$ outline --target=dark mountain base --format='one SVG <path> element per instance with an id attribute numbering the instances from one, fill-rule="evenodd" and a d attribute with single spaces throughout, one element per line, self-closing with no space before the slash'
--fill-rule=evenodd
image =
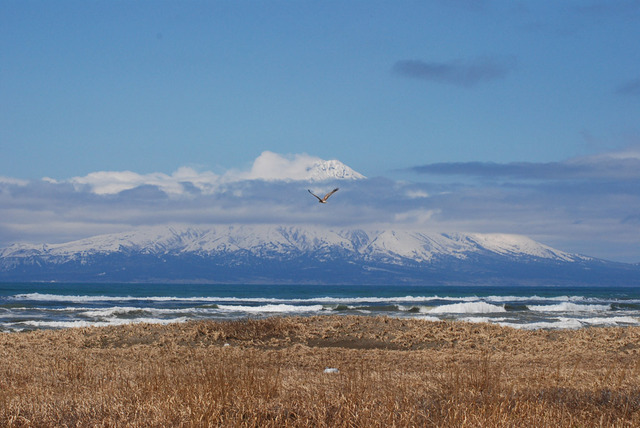
<path id="1" fill-rule="evenodd" d="M 0 261 L 0 281 L 114 282 L 250 283 L 281 284 L 309 283 L 328 284 L 430 284 L 475 285 L 640 285 L 640 267 L 597 260 L 570 263 L 532 257 L 512 259 L 490 255 L 463 259 L 444 257 L 424 264 L 410 260 L 392 261 L 359 260 L 351 258 L 328 258 L 320 261 L 317 257 L 266 258 L 243 254 L 215 256 L 185 255 L 114 254 L 98 255 L 62 262 L 39 256 L 24 258 L 6 258 Z"/>

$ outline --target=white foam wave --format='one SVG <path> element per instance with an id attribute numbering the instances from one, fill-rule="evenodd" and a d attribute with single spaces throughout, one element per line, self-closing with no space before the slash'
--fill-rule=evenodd
<path id="1" fill-rule="evenodd" d="M 221 302 L 254 303 L 308 303 L 331 304 L 389 303 L 404 303 L 423 302 L 435 300 L 462 300 L 459 298 L 441 298 L 437 296 L 409 296 L 387 297 L 362 297 L 344 298 L 330 297 L 330 296 L 307 298 L 270 298 L 266 297 L 248 298 L 232 297 L 210 296 L 188 297 L 166 296 L 110 296 L 100 295 L 96 296 L 82 295 L 62 295 L 38 293 L 28 293 L 11 296 L 15 299 L 19 300 L 42 301 L 65 302 L 79 303 L 86 302 L 112 302 L 135 301 L 158 302 Z"/>
<path id="2" fill-rule="evenodd" d="M 226 311 L 243 312 L 254 313 L 291 313 L 314 312 L 318 312 L 324 309 L 324 305 L 313 305 L 305 306 L 281 304 L 266 304 L 268 305 L 256 306 L 228 305 L 218 305 L 218 309 Z"/>
<path id="3" fill-rule="evenodd" d="M 321 297 L 291 298 L 279 297 L 232 297 L 210 296 L 187 297 L 169 296 L 147 296 L 63 295 L 43 293 L 28 293 L 2 297 L 12 300 L 11 306 L 0 307 L 0 330 L 17 331 L 24 328 L 58 328 L 117 325 L 143 322 L 158 323 L 180 322 L 189 319 L 231 319 L 253 315 L 291 315 L 328 314 L 335 313 L 334 309 L 344 309 L 365 314 L 375 314 L 384 311 L 396 316 L 433 321 L 444 319 L 455 319 L 472 322 L 485 322 L 527 329 L 569 329 L 593 326 L 621 326 L 640 325 L 639 310 L 631 305 L 639 300 L 603 297 L 599 298 L 565 295 L 548 297 L 538 296 L 533 292 L 528 296 L 419 296 Z M 511 307 L 504 305 L 510 302 L 518 303 Z"/>
<path id="4" fill-rule="evenodd" d="M 480 297 L 476 297 L 475 300 L 481 300 L 498 303 L 503 302 L 567 302 L 590 303 L 615 303 L 620 302 L 633 304 L 636 303 L 640 303 L 640 300 L 635 300 L 631 299 L 627 300 L 614 298 L 608 299 L 573 295 L 573 296 L 564 295 L 560 296 L 540 296 L 536 295 L 528 296 L 505 296 L 491 295 L 493 296 Z"/>
<path id="5" fill-rule="evenodd" d="M 627 325 L 640 325 L 640 319 L 628 316 L 621 316 L 617 317 L 607 317 L 587 318 L 583 318 L 577 319 L 582 323 L 590 325 L 608 326 Z"/>
<path id="6" fill-rule="evenodd" d="M 372 303 L 387 304 L 416 304 L 440 301 L 470 303 L 481 301 L 492 303 L 517 302 L 569 302 L 609 304 L 618 302 L 631 304 L 640 303 L 640 300 L 590 298 L 582 296 L 565 296 L 543 297 L 535 295 L 529 296 L 488 296 L 484 297 L 474 296 L 457 297 L 451 296 L 422 296 L 358 297 L 348 297 L 344 298 L 327 296 L 321 297 L 299 298 L 282 298 L 256 297 L 250 298 L 214 296 L 181 297 L 173 296 L 148 296 L 62 295 L 42 293 L 28 293 L 11 296 L 15 300 L 66 302 L 76 303 L 141 301 L 146 302 L 223 302 L 234 303 L 309 304 L 313 303 L 322 304 L 341 304 L 348 305 Z"/>
<path id="7" fill-rule="evenodd" d="M 550 329 L 559 329 L 557 330 L 566 329 L 578 329 L 583 327 L 583 325 L 580 321 L 576 319 L 566 318 L 562 318 L 557 320 L 551 321 L 545 321 L 529 323 L 523 323 L 501 322 L 498 323 L 499 325 L 519 329 L 529 330 Z"/>
<path id="8" fill-rule="evenodd" d="M 137 313 L 151 313 L 151 311 L 145 308 L 133 307 L 109 307 L 111 308 L 91 309 L 87 309 L 80 312 L 80 315 L 87 317 L 110 317 L 120 315 L 125 315 Z M 154 310 L 155 313 L 160 310 Z"/>
<path id="9" fill-rule="evenodd" d="M 140 318 L 128 320 L 122 319 L 112 319 L 108 321 L 93 322 L 89 321 L 38 321 L 32 320 L 20 322 L 21 325 L 24 325 L 41 328 L 70 328 L 93 327 L 115 326 L 120 325 L 143 323 L 154 324 L 166 324 L 186 322 L 188 318 L 184 317 L 167 319 L 147 318 Z"/>
<path id="10" fill-rule="evenodd" d="M 433 316 L 424 315 L 422 316 L 417 316 L 413 318 L 416 319 L 427 321 L 436 322 L 442 321 L 440 320 L 442 319 Z"/>
<path id="11" fill-rule="evenodd" d="M 112 317 L 133 315 L 140 314 L 144 314 L 156 316 L 183 314 L 208 314 L 216 311 L 216 308 L 175 308 L 171 309 L 146 307 L 111 307 L 107 308 L 82 308 L 81 310 L 77 309 L 79 315 L 92 318 Z M 75 308 L 67 308 L 63 311 L 73 311 Z"/>
<path id="12" fill-rule="evenodd" d="M 611 311 L 611 305 L 598 305 L 592 304 L 588 305 L 571 303 L 572 302 L 563 302 L 556 305 L 529 305 L 527 306 L 529 310 L 543 312 L 588 312 Z"/>
<path id="13" fill-rule="evenodd" d="M 612 327 L 617 326 L 621 326 L 640 325 L 640 319 L 628 316 L 623 316 L 619 317 L 605 317 L 583 318 L 573 318 L 561 317 L 552 321 L 544 321 L 532 323 L 499 322 L 498 324 L 514 328 L 530 330 L 545 329 L 578 329 L 587 326 L 608 326 Z"/>
<path id="14" fill-rule="evenodd" d="M 462 318 L 459 320 L 472 323 L 494 323 L 503 322 L 507 320 L 509 318 L 500 317 L 496 318 L 484 317 L 469 317 L 465 318 Z"/>
<path id="15" fill-rule="evenodd" d="M 4 324 L 0 325 L 0 333 L 8 333 L 24 331 L 26 329 L 22 328 L 13 326 L 15 325 L 9 324 Z"/>
<path id="16" fill-rule="evenodd" d="M 482 301 L 477 302 L 459 303 L 439 306 L 427 310 L 428 313 L 433 314 L 435 313 L 440 314 L 444 314 L 448 313 L 453 314 L 476 313 L 495 313 L 506 312 L 506 309 L 502 306 L 493 305 Z M 421 308 L 422 313 L 425 308 Z"/>

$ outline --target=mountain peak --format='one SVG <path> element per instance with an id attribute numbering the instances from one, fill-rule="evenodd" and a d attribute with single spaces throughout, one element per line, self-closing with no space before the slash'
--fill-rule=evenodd
<path id="1" fill-rule="evenodd" d="M 282 155 L 268 151 L 264 151 L 254 162 L 252 168 L 246 177 L 251 179 L 274 180 L 284 180 L 319 181 L 337 179 L 363 179 L 365 177 L 338 160 L 324 160 L 317 157 L 304 154 L 288 155 Z"/>
<path id="2" fill-rule="evenodd" d="M 347 179 L 354 180 L 367 178 L 365 176 L 355 171 L 354 170 L 338 160 L 318 160 L 306 168 L 306 171 L 308 175 L 307 179 L 314 181 L 319 181 L 333 179 Z"/>

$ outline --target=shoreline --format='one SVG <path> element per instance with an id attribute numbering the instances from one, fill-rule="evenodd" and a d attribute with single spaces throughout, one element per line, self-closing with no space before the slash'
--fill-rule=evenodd
<path id="1" fill-rule="evenodd" d="M 163 323 L 208 320 L 223 321 L 274 316 L 353 315 L 365 315 L 434 320 L 458 320 L 474 322 L 485 322 L 525 329 L 563 329 L 590 326 L 640 326 L 640 291 L 618 288 L 580 289 L 570 288 L 468 287 L 430 287 L 396 286 L 383 289 L 372 289 L 366 286 L 322 288 L 312 287 L 280 287 L 264 288 L 245 285 L 240 287 L 179 287 L 170 285 L 144 286 L 133 288 L 123 284 L 109 286 L 96 284 L 84 286 L 24 286 L 5 287 L 0 298 L 0 331 L 6 331 L 93 326 L 114 326 L 135 322 Z"/>
<path id="2" fill-rule="evenodd" d="M 218 322 L 206 321 L 164 325 L 148 324 L 5 333 L 0 334 L 0 358 L 5 364 L 0 370 L 0 426 L 104 425 L 243 426 L 282 426 L 413 425 L 506 426 L 521 424 L 541 426 L 608 425 L 631 426 L 640 424 L 640 327 L 600 327 L 575 330 L 521 330 L 489 324 L 363 316 L 320 316 Z"/>

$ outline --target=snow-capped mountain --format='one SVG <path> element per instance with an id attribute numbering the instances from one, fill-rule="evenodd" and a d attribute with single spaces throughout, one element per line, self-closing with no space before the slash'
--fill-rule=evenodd
<path id="1" fill-rule="evenodd" d="M 307 178 L 312 181 L 319 181 L 331 179 L 349 179 L 354 180 L 367 178 L 365 176 L 355 171 L 351 168 L 338 160 L 318 160 L 306 169 L 308 175 Z"/>
<path id="2" fill-rule="evenodd" d="M 315 227 L 256 226 L 243 225 L 202 228 L 182 226 L 140 228 L 131 232 L 103 235 L 61 244 L 15 244 L 0 251 L 0 280 L 117 281 L 178 281 L 292 283 L 301 282 L 336 283 L 481 283 L 546 281 L 551 282 L 590 282 L 603 283 L 609 280 L 640 283 L 640 267 L 603 261 L 554 249 L 523 236 L 499 234 L 430 233 L 413 230 L 326 229 Z"/>
<path id="3" fill-rule="evenodd" d="M 243 225 L 202 228 L 171 226 L 167 227 L 148 227 L 129 232 L 96 236 L 68 243 L 35 245 L 25 244 L 15 244 L 0 251 L 0 257 L 26 257 L 37 255 L 44 257 L 69 259 L 88 255 L 121 252 L 139 252 L 143 254 L 181 254 L 190 253 L 212 255 L 223 252 L 245 251 L 256 255 L 287 254 L 294 252 L 308 252 L 331 248 L 345 250 L 366 259 L 382 257 L 399 262 L 406 259 L 416 262 L 429 261 L 438 256 L 450 256 L 463 259 L 474 253 L 491 252 L 498 255 L 529 256 L 555 260 L 572 261 L 585 258 L 557 250 L 520 235 L 492 234 L 461 234 L 427 233 L 403 230 L 326 229 L 314 227 L 295 227 L 249 226 Z"/>
<path id="4" fill-rule="evenodd" d="M 354 180 L 367 178 L 338 160 L 325 160 L 317 157 L 304 154 L 290 155 L 282 155 L 265 150 L 254 162 L 250 170 L 246 172 L 230 172 L 223 177 L 223 181 L 233 181 L 249 179 L 254 180 L 277 181 L 313 181 L 336 180 Z"/>

